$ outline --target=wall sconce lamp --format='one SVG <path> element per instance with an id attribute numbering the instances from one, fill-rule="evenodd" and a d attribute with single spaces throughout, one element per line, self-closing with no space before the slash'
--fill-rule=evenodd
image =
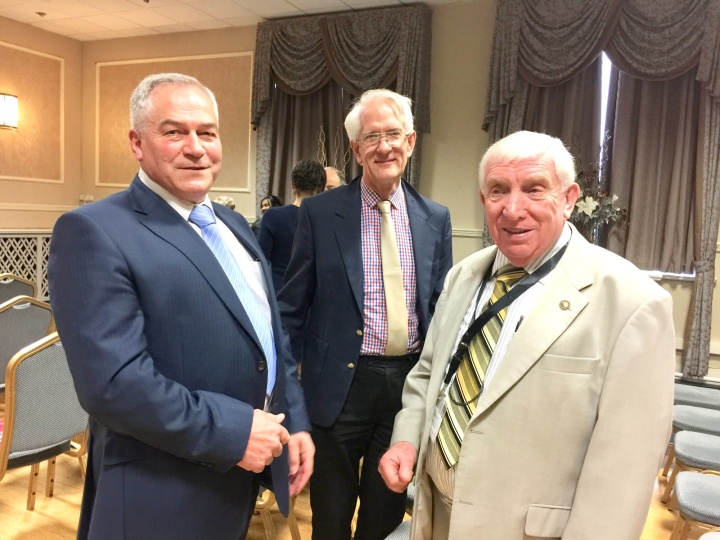
<path id="1" fill-rule="evenodd" d="M 0 93 L 0 128 L 13 129 L 17 129 L 18 125 L 18 100 L 17 96 Z"/>

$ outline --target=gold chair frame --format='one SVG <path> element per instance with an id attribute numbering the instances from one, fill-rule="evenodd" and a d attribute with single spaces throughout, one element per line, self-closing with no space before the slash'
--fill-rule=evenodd
<path id="1" fill-rule="evenodd" d="M 271 490 L 267 489 L 258 494 L 253 514 L 261 517 L 265 534 L 266 540 L 276 540 L 276 533 L 271 511 L 276 502 L 276 498 L 274 494 Z M 296 497 L 292 497 L 290 503 L 290 507 L 287 519 L 288 526 L 292 540 L 301 540 L 301 537 L 297 521 L 294 512 L 294 506 Z"/>
<path id="2" fill-rule="evenodd" d="M 33 298 L 37 297 L 37 284 L 32 281 L 12 273 L 0 273 L 0 282 L 4 282 L 9 280 L 16 281 L 23 283 L 32 287 L 32 296 Z"/>
<path id="3" fill-rule="evenodd" d="M 13 430 L 15 422 L 16 406 L 15 401 L 17 372 L 21 364 L 40 350 L 60 341 L 56 331 L 40 340 L 20 350 L 10 361 L 7 367 L 5 379 L 6 383 L 6 404 L 5 419 L 2 439 L 0 443 L 0 481 L 4 478 L 7 471 Z M 34 510 L 40 463 L 47 460 L 47 470 L 45 492 L 46 496 L 53 497 L 56 462 L 57 455 L 44 460 L 40 460 L 30 465 L 31 469 L 30 474 L 26 506 L 27 510 Z M 77 451 L 86 452 L 86 444 L 81 444 Z M 82 436 L 82 432 L 77 435 Z"/>

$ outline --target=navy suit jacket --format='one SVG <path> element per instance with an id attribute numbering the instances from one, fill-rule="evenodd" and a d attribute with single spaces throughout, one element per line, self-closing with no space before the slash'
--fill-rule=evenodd
<path id="1" fill-rule="evenodd" d="M 195 538 L 238 539 L 253 505 L 258 476 L 235 466 L 244 454 L 253 419 L 253 409 L 263 409 L 267 373 L 263 352 L 247 315 L 217 260 L 196 231 L 171 207 L 136 178 L 127 190 L 65 214 L 57 221 L 51 241 L 49 268 L 50 299 L 81 404 L 91 415 L 91 451 L 78 538 L 118 539 Z M 220 205 L 213 205 L 216 213 L 260 264 L 268 291 L 278 363 L 272 413 L 286 413 L 285 425 L 291 433 L 310 429 L 287 337 L 282 327 L 268 268 L 255 238 L 243 216 Z M 286 512 L 289 503 L 287 451 L 267 469 L 281 509 Z"/>
<path id="2" fill-rule="evenodd" d="M 329 427 L 335 422 L 347 397 L 362 344 L 364 295 L 363 288 L 363 266 L 361 242 L 361 204 L 360 181 L 358 177 L 349 184 L 303 200 L 299 212 L 293 249 L 286 275 L 286 283 L 279 294 L 280 311 L 289 333 L 295 358 L 302 361 L 302 382 L 311 423 Z M 447 208 L 431 201 L 417 193 L 410 185 L 403 181 L 413 245 L 417 280 L 417 304 L 421 337 L 425 336 L 446 275 L 452 264 L 451 222 Z"/>

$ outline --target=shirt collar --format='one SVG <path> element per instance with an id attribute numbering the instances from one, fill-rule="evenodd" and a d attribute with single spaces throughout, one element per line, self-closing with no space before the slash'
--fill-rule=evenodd
<path id="1" fill-rule="evenodd" d="M 530 275 L 541 266 L 546 261 L 554 255 L 570 240 L 572 233 L 571 229 L 567 222 L 565 222 L 562 232 L 557 242 L 547 251 L 542 255 L 529 263 L 524 268 Z M 493 276 L 502 268 L 507 265 L 511 264 L 507 257 L 498 250 L 496 254 L 495 261 L 493 267 Z"/>
<path id="2" fill-rule="evenodd" d="M 365 183 L 364 177 L 362 177 L 360 182 L 361 196 L 362 199 L 365 204 L 370 207 L 374 207 L 383 199 Z M 400 185 L 398 187 L 391 195 L 388 200 L 389 200 L 394 208 L 403 208 L 405 205 L 405 196 L 401 181 Z"/>
<path id="3" fill-rule="evenodd" d="M 175 210 L 182 216 L 184 220 L 188 221 L 191 212 L 196 205 L 183 200 L 174 195 L 154 181 L 140 168 L 138 175 L 143 184 L 169 204 Z M 205 198 L 202 203 L 210 208 L 214 216 L 214 211 L 208 195 L 206 194 Z"/>

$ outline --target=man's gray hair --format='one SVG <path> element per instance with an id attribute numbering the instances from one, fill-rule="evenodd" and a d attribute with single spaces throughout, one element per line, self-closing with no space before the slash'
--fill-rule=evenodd
<path id="1" fill-rule="evenodd" d="M 498 163 L 510 163 L 533 158 L 547 158 L 554 163 L 556 175 L 563 190 L 568 189 L 575 181 L 575 167 L 573 157 L 561 140 L 546 134 L 528 131 L 517 131 L 494 143 L 485 153 L 480 163 L 479 170 L 479 184 L 481 193 L 484 187 L 488 165 Z"/>
<path id="2" fill-rule="evenodd" d="M 371 102 L 377 100 L 389 101 L 395 110 L 403 126 L 403 130 L 408 134 L 413 132 L 413 118 L 411 106 L 412 102 L 410 98 L 387 89 L 375 89 L 366 91 L 354 104 L 347 116 L 344 123 L 347 134 L 350 141 L 358 141 L 362 133 L 361 115 L 367 105 Z"/>
<path id="3" fill-rule="evenodd" d="M 346 185 L 345 175 L 344 171 L 342 171 L 334 167 L 330 166 L 327 166 L 323 169 L 326 171 L 332 170 L 335 171 L 340 181 L 340 185 Z"/>
<path id="4" fill-rule="evenodd" d="M 130 120 L 131 128 L 142 134 L 146 127 L 147 117 L 152 105 L 151 93 L 157 87 L 163 85 L 186 86 L 193 86 L 198 88 L 205 93 L 212 103 L 214 108 L 215 115 L 219 122 L 217 101 L 212 91 L 201 83 L 194 77 L 178 73 L 161 73 L 157 74 L 152 74 L 144 78 L 133 91 L 130 100 Z"/>

